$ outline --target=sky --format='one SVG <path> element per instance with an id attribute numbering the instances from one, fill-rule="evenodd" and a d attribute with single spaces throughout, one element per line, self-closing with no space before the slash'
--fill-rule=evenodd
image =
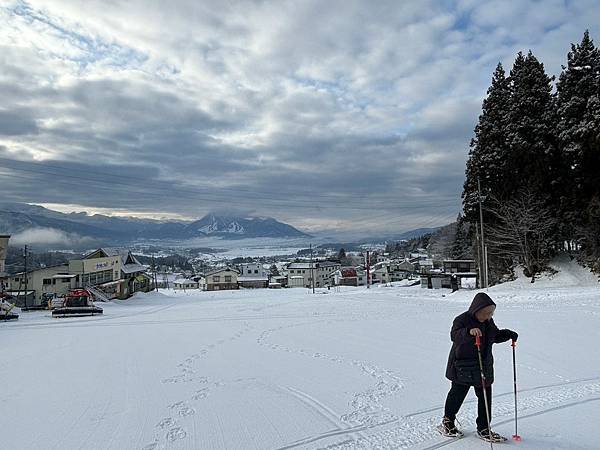
<path id="1" fill-rule="evenodd" d="M 309 232 L 398 232 L 453 222 L 461 208 L 461 194 L 470 141 L 493 70 L 500 61 L 508 72 L 518 51 L 532 50 L 551 75 L 559 75 L 571 43 L 580 41 L 585 29 L 600 40 L 600 1 L 347 1 L 117 1 L 0 1 L 0 189 L 2 200 L 41 204 L 59 210 L 171 219 L 194 219 L 212 211 L 274 217 Z"/>

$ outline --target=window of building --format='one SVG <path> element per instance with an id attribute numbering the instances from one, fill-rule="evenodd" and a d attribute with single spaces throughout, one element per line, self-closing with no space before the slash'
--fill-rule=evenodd
<path id="1" fill-rule="evenodd" d="M 216 275 L 214 276 L 213 277 L 213 282 L 216 283 L 220 282 L 220 276 Z"/>
<path id="2" fill-rule="evenodd" d="M 258 270 L 256 268 L 254 271 L 255 274 L 258 274 Z"/>
<path id="3" fill-rule="evenodd" d="M 48 278 L 44 278 L 43 281 L 43 285 L 51 285 L 52 283 L 52 279 Z"/>
<path id="4" fill-rule="evenodd" d="M 224 281 L 227 283 L 231 283 L 232 279 L 232 277 L 233 276 L 228 275 L 224 276 Z"/>

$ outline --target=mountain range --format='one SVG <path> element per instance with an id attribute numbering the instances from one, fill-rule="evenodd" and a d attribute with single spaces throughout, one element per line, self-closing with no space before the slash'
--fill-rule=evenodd
<path id="1" fill-rule="evenodd" d="M 16 234 L 35 229 L 50 229 L 71 235 L 75 235 L 109 243 L 128 242 L 143 239 L 161 239 L 180 240 L 212 236 L 218 236 L 225 239 L 308 237 L 308 235 L 289 225 L 267 217 L 240 217 L 219 215 L 211 213 L 196 221 L 165 221 L 127 217 L 115 217 L 98 214 L 90 215 L 86 213 L 63 213 L 39 206 L 22 203 L 0 203 L 0 233 Z"/>

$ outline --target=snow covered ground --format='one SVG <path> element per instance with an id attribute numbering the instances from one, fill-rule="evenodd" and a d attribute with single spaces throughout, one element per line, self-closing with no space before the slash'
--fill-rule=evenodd
<path id="1" fill-rule="evenodd" d="M 431 448 L 481 449 L 489 446 L 473 436 L 476 400 L 472 391 L 458 416 L 468 436 L 460 441 L 445 440 L 435 432 L 449 384 L 444 375 L 452 318 L 467 308 L 475 291 L 424 290 L 419 287 L 348 288 L 311 294 L 304 289 L 214 292 L 170 291 L 140 295 L 127 301 L 104 304 L 104 317 L 52 319 L 47 312 L 23 313 L 17 323 L 0 323 L 2 342 L 0 413 L 4 426 L 0 444 L 1 449 L 354 449 Z M 532 284 L 523 279 L 488 290 L 498 307 L 495 318 L 498 325 L 519 331 L 517 354 L 520 395 L 520 444 L 510 441 L 502 446 L 523 449 L 600 449 L 600 352 L 600 288 L 594 277 L 565 261 L 558 261 L 562 272 Z M 495 346 L 494 429 L 509 437 L 513 432 L 512 356 L 509 343 Z"/>

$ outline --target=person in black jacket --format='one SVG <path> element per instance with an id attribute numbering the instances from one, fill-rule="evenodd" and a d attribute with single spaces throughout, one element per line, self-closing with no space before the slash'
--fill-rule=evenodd
<path id="1" fill-rule="evenodd" d="M 488 412 L 491 421 L 491 385 L 494 379 L 493 367 L 492 344 L 508 341 L 510 339 L 517 341 L 518 336 L 517 332 L 507 329 L 499 330 L 492 319 L 496 306 L 488 295 L 480 292 L 474 298 L 468 310 L 454 319 L 450 335 L 453 344 L 449 356 L 446 371 L 446 376 L 452 383 L 445 404 L 444 417 L 438 431 L 447 436 L 460 437 L 464 434 L 456 428 L 455 423 L 456 416 L 471 386 L 473 386 L 478 400 L 478 416 L 476 421 L 478 434 L 482 439 L 497 441 L 502 441 L 506 439 L 488 429 L 483 389 L 485 388 L 488 401 Z M 486 386 L 482 387 L 480 370 L 477 349 L 475 345 L 475 336 L 480 336 L 482 357 Z"/>

